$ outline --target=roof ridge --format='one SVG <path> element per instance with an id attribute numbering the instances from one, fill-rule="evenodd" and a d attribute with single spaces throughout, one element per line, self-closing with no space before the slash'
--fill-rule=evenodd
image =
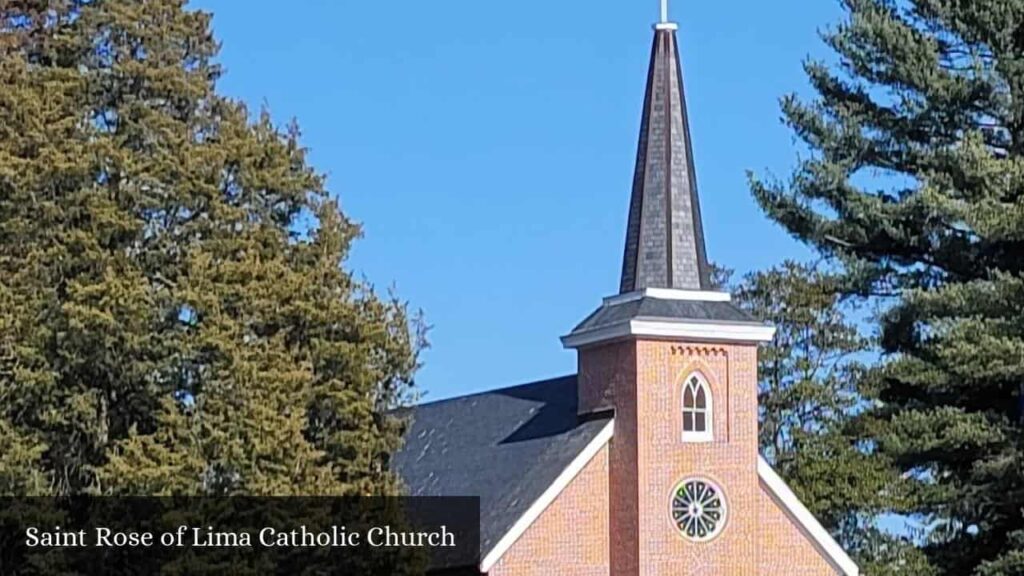
<path id="1" fill-rule="evenodd" d="M 574 379 L 578 377 L 578 373 L 573 373 L 565 375 L 543 379 L 525 383 L 474 392 L 467 394 L 434 400 L 426 402 L 413 404 L 402 408 L 403 409 L 417 409 L 444 403 L 453 402 L 470 398 L 519 389 L 562 380 Z"/>

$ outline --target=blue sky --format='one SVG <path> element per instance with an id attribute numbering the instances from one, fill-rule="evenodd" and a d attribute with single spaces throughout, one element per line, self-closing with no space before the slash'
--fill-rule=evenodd
<path id="1" fill-rule="evenodd" d="M 269 0 L 198 0 L 190 5 L 214 12 L 214 31 L 223 45 L 220 60 L 226 70 L 220 90 L 257 108 L 265 104 L 280 123 L 297 118 L 314 163 L 349 216 L 363 223 L 366 235 L 356 245 L 349 265 L 384 291 L 392 284 L 399 295 L 424 312 L 433 327 L 418 384 L 428 400 L 572 373 L 576 358 L 557 341 L 617 287 L 645 77 L 657 0 L 412 1 L 294 0 L 287 11 Z M 778 97 L 790 92 L 810 94 L 800 63 L 807 57 L 829 57 L 817 31 L 840 21 L 839 2 L 737 0 L 727 3 L 674 0 L 671 12 L 679 34 L 710 259 L 743 273 L 810 254 L 761 214 L 746 186 L 746 171 L 787 176 L 799 155 L 791 132 L 779 122 Z"/>

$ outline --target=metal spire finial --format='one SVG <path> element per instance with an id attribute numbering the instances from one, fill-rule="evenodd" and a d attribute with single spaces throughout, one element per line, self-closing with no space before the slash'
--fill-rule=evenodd
<path id="1" fill-rule="evenodd" d="M 678 25 L 669 21 L 669 4 L 668 0 L 661 0 L 661 10 L 660 21 L 653 27 L 657 30 L 667 30 L 674 31 L 678 29 Z"/>

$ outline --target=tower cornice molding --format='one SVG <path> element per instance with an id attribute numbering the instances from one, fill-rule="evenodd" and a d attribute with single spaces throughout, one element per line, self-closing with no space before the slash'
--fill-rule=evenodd
<path id="1" fill-rule="evenodd" d="M 698 343 L 727 342 L 744 343 L 757 343 L 771 341 L 775 333 L 774 327 L 756 323 L 723 323 L 711 322 L 632 319 L 618 323 L 590 330 L 576 331 L 560 338 L 564 347 L 576 349 L 624 339 L 635 338 L 665 339 Z"/>

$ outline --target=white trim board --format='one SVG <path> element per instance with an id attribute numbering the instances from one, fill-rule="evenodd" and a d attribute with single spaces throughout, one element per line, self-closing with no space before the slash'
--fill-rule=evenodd
<path id="1" fill-rule="evenodd" d="M 675 338 L 687 340 L 704 341 L 758 342 L 769 341 L 774 337 L 775 327 L 752 323 L 726 323 L 679 321 L 663 321 L 634 319 L 604 327 L 570 334 L 561 338 L 564 348 L 575 348 L 630 336 L 644 336 L 658 338 Z"/>
<path id="2" fill-rule="evenodd" d="M 482 573 L 488 573 L 512 546 L 558 497 L 611 439 L 614 431 L 614 419 L 608 423 L 514 524 L 484 557 L 479 568 Z M 798 524 L 824 554 L 829 563 L 844 576 L 860 576 L 860 569 L 803 504 L 764 458 L 759 455 L 757 466 L 758 477 L 768 489 L 771 495 Z"/>
<path id="3" fill-rule="evenodd" d="M 722 292 L 655 288 L 646 288 L 644 289 L 603 298 L 604 304 L 612 305 L 635 301 L 646 297 L 651 299 L 717 302 L 728 302 L 732 300 L 729 293 Z"/>
<path id="4" fill-rule="evenodd" d="M 569 465 L 513 525 L 484 557 L 480 565 L 480 570 L 483 574 L 488 572 L 526 531 L 558 497 L 611 439 L 614 431 L 614 419 L 611 419 L 595 437 L 576 457 Z"/>
<path id="5" fill-rule="evenodd" d="M 829 562 L 845 576 L 859 576 L 859 568 L 855 563 L 802 503 L 771 466 L 763 457 L 759 455 L 757 469 L 759 477 L 770 492 L 772 496 L 812 539 L 814 543 L 824 554 Z"/>

